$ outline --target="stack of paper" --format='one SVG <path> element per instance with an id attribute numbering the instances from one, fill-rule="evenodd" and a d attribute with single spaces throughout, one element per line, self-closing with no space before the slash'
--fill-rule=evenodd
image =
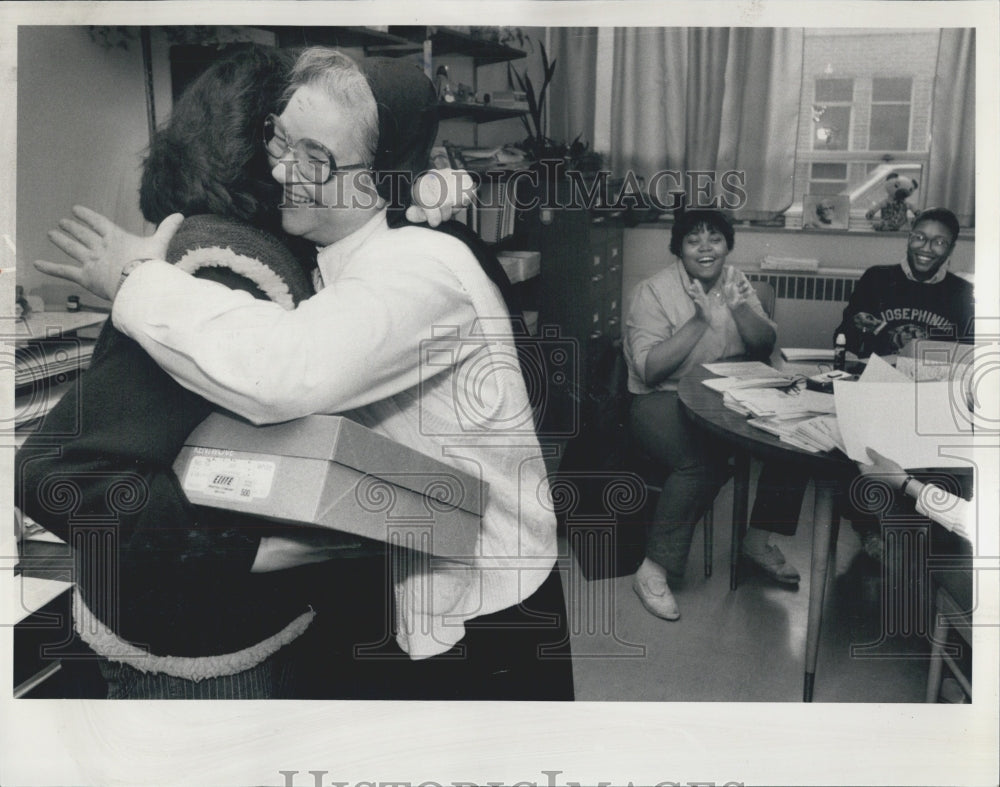
<path id="1" fill-rule="evenodd" d="M 15 323 L 16 342 L 18 346 L 22 346 L 33 340 L 38 340 L 56 338 L 72 333 L 81 329 L 102 324 L 107 318 L 107 314 L 93 311 L 60 312 L 34 311 L 29 313 Z"/>
<path id="2" fill-rule="evenodd" d="M 40 380 L 38 384 L 23 388 L 21 392 L 16 395 L 14 413 L 17 427 L 43 417 L 51 411 L 66 392 L 80 383 L 75 373 L 65 373 L 56 376 Z"/>
<path id="3" fill-rule="evenodd" d="M 703 364 L 704 369 L 721 377 L 704 379 L 703 384 L 712 389 L 721 392 L 742 388 L 778 388 L 791 386 L 796 381 L 796 377 L 777 370 L 759 361 L 750 362 L 724 362 Z"/>
<path id="4" fill-rule="evenodd" d="M 796 388 L 788 392 L 774 389 L 736 389 L 724 392 L 723 401 L 726 406 L 739 412 L 756 417 L 764 417 L 784 420 L 824 414 L 835 414 L 833 395 Z"/>
<path id="5" fill-rule="evenodd" d="M 95 340 L 67 338 L 42 342 L 31 342 L 16 348 L 15 367 L 15 385 L 19 387 L 42 380 L 86 368 L 89 363 L 95 344 Z"/>
<path id="6" fill-rule="evenodd" d="M 773 434 L 783 441 L 804 450 L 816 453 L 823 451 L 830 451 L 836 448 L 844 450 L 843 442 L 838 427 L 836 417 L 831 415 L 809 416 L 789 419 L 767 418 L 752 418 L 747 421 L 750 425 Z"/>

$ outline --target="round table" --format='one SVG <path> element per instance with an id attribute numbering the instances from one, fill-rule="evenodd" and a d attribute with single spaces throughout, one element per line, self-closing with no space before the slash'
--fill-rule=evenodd
<path id="1" fill-rule="evenodd" d="M 747 523 L 750 456 L 766 461 L 793 462 L 809 472 L 815 485 L 806 652 L 803 697 L 806 702 L 812 701 L 824 598 L 832 541 L 835 531 L 833 525 L 834 495 L 839 479 L 856 466 L 840 452 L 828 453 L 813 453 L 783 442 L 769 433 L 749 425 L 746 417 L 724 406 L 722 394 L 703 385 L 703 381 L 717 376 L 698 366 L 680 380 L 677 393 L 684 410 L 695 424 L 732 446 L 735 456 L 733 519 L 734 523 L 731 562 L 731 588 L 735 590 L 737 583 L 737 568 L 741 538 Z"/>

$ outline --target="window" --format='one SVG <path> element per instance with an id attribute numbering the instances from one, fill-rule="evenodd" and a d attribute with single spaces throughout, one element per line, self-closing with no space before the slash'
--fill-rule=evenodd
<path id="1" fill-rule="evenodd" d="M 847 150 L 850 135 L 854 85 L 853 79 L 816 79 L 814 92 L 815 97 L 812 109 L 812 117 L 815 129 L 812 140 L 814 149 L 829 150 Z"/>
<path id="2" fill-rule="evenodd" d="M 850 198 L 852 225 L 865 226 L 864 212 L 885 197 L 882 184 L 889 172 L 898 172 L 921 181 L 928 157 L 935 58 L 926 54 L 938 50 L 938 30 L 809 29 L 805 30 L 804 67 L 794 187 L 794 204 L 789 216 L 799 213 L 804 195 L 844 194 Z"/>
<path id="3" fill-rule="evenodd" d="M 902 78 L 874 78 L 872 82 L 871 116 L 870 127 L 869 150 L 909 150 L 912 79 L 907 77 Z"/>

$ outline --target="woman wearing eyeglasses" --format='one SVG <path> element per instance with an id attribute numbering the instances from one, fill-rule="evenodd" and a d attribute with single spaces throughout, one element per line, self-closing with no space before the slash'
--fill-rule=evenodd
<path id="1" fill-rule="evenodd" d="M 77 559 L 73 627 L 95 653 L 111 699 L 284 697 L 294 695 L 298 659 L 291 650 L 314 625 L 314 613 L 305 587 L 317 584 L 310 566 L 269 573 L 252 573 L 261 539 L 280 532 L 256 519 L 189 505 L 171 466 L 187 435 L 215 406 L 174 381 L 134 342 L 107 322 L 88 369 L 17 453 L 17 505 L 23 512 L 73 545 Z M 294 57 L 277 49 L 254 46 L 210 67 L 176 102 L 169 122 L 154 135 L 143 170 L 139 201 L 146 220 L 157 223 L 174 213 L 186 216 L 167 249 L 166 260 L 188 272 L 292 309 L 313 294 L 308 272 L 315 267 L 315 247 L 283 233 L 278 205 L 282 190 L 272 177 L 260 130 L 286 88 Z M 102 224 L 102 217 L 78 208 L 80 222 L 64 221 L 50 237 L 71 256 L 95 236 L 87 224 Z M 321 585 L 335 593 L 345 572 L 328 572 Z M 102 527 L 84 527 L 88 519 Z"/>
<path id="2" fill-rule="evenodd" d="M 906 256 L 898 265 L 872 266 L 859 278 L 843 315 L 843 320 L 833 334 L 844 333 L 847 339 L 847 349 L 861 357 L 896 354 L 911 340 L 925 338 L 953 341 L 972 341 L 974 313 L 973 288 L 970 283 L 948 271 L 948 262 L 959 234 L 958 220 L 951 211 L 943 208 L 931 208 L 918 215 L 907 238 Z"/>
<path id="3" fill-rule="evenodd" d="M 272 177 L 280 188 L 282 229 L 318 244 L 318 293 L 289 312 L 203 282 L 164 262 L 161 250 L 170 228 L 151 239 L 132 237 L 99 215 L 79 215 L 80 243 L 67 249 L 82 265 L 40 266 L 114 299 L 113 324 L 140 343 L 172 375 L 216 403 L 256 423 L 278 423 L 316 412 L 343 414 L 389 438 L 479 477 L 489 487 L 474 549 L 460 560 L 415 561 L 398 551 L 380 573 L 388 604 L 373 594 L 370 580 L 360 587 L 343 586 L 343 565 L 322 567 L 322 547 L 309 529 L 259 539 L 252 570 L 277 574 L 313 563 L 330 575 L 328 584 L 315 586 L 316 622 L 294 647 L 299 648 L 322 624 L 331 635 L 312 650 L 330 678 L 322 696 L 409 699 L 573 699 L 566 618 L 557 558 L 556 524 L 527 388 L 517 362 L 515 335 L 502 281 L 492 278 L 490 262 L 471 243 L 421 228 L 394 226 L 392 212 L 403 208 L 397 185 L 423 168 L 436 131 L 437 96 L 417 66 L 398 60 L 371 57 L 359 65 L 335 51 L 318 47 L 299 56 L 278 122 L 262 120 Z M 366 639 L 355 624 L 366 619 L 381 629 Z M 347 648 L 345 661 L 333 661 L 329 643 Z"/>

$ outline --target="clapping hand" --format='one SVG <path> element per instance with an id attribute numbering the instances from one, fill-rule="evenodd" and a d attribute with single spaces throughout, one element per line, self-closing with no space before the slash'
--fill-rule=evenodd
<path id="1" fill-rule="evenodd" d="M 726 279 L 723 284 L 722 291 L 723 300 L 727 307 L 732 310 L 746 303 L 753 290 L 752 286 L 748 280 L 744 277 L 738 277 L 735 269 L 729 268 L 726 273 Z"/>
<path id="2" fill-rule="evenodd" d="M 469 173 L 463 170 L 455 170 L 446 168 L 421 174 L 414 183 L 412 191 L 412 204 L 406 211 L 406 219 L 414 223 L 426 222 L 430 227 L 436 227 L 470 204 L 475 193 L 475 183 Z"/>
<path id="3" fill-rule="evenodd" d="M 130 262 L 146 259 L 164 259 L 169 242 L 185 217 L 176 213 L 164 219 L 151 237 L 140 237 L 127 232 L 106 217 L 82 206 L 74 206 L 72 210 L 75 219 L 61 219 L 58 228 L 47 233 L 51 242 L 80 264 L 55 263 L 39 260 L 34 263 L 38 271 L 78 284 L 99 298 L 113 300 L 123 280 L 122 271 Z"/>
<path id="4" fill-rule="evenodd" d="M 692 280 L 686 289 L 687 294 L 692 298 L 696 311 L 696 317 L 700 317 L 707 320 L 708 318 L 710 309 L 708 297 L 699 279 Z"/>

